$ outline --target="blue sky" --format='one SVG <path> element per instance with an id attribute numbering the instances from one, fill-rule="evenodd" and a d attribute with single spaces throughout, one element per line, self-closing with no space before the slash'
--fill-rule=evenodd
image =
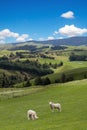
<path id="1" fill-rule="evenodd" d="M 87 7 L 87 1 L 85 0 L 84 1 L 80 0 L 42 0 L 44 1 L 38 0 L 3 0 L 1 1 L 0 2 L 0 43 L 11 42 L 20 42 L 30 40 L 44 40 L 57 39 L 70 37 L 75 36 L 87 36 L 87 10 L 86 5 Z"/>

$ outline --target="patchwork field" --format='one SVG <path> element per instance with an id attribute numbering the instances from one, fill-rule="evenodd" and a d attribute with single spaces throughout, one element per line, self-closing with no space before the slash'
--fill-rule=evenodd
<path id="1" fill-rule="evenodd" d="M 11 84 L 17 87 L 25 87 L 23 86 L 26 81 L 25 79 L 30 79 L 31 85 L 34 85 L 35 78 L 38 76 L 43 77 L 41 78 L 47 77 L 49 78 L 51 83 L 55 83 L 55 82 L 59 83 L 62 82 L 62 74 L 65 74 L 66 77 L 65 82 L 69 81 L 74 80 L 84 79 L 87 78 L 87 59 L 79 61 L 78 60 L 74 61 L 70 61 L 69 58 L 72 53 L 74 53 L 74 55 L 78 55 L 83 56 L 83 57 L 87 55 L 87 46 L 66 46 L 66 48 L 64 49 L 60 49 L 56 50 L 56 46 L 54 50 L 52 50 L 50 45 L 35 44 L 30 44 L 26 43 L 24 44 L 19 44 L 14 46 L 10 45 L 10 47 L 8 46 L 4 46 L 1 48 L 0 55 L 1 60 L 0 61 L 0 86 L 3 86 L 3 75 L 4 73 L 7 77 L 7 80 L 9 76 L 10 85 Z M 38 71 L 37 68 L 37 62 L 39 66 L 40 64 Z M 61 66 L 57 66 L 61 63 L 62 61 L 62 65 Z M 26 69 L 24 71 L 25 65 L 26 62 Z M 19 75 L 19 79 L 17 78 L 16 80 L 17 75 Z M 32 65 L 31 64 L 31 67 L 29 63 L 30 61 Z M 29 60 L 28 65 L 27 62 Z M 25 62 L 24 64 L 21 63 Z M 46 70 L 47 68 L 48 70 L 48 71 Z M 15 78 L 12 77 L 16 76 L 15 77 Z M 4 62 L 4 66 L 3 64 Z M 26 70 L 27 68 L 27 72 Z M 11 85 L 9 86 L 11 87 Z M 10 64 L 7 64 L 8 63 Z M 15 66 L 12 66 L 13 65 Z M 30 66 L 30 69 L 29 68 Z"/>
<path id="2" fill-rule="evenodd" d="M 54 130 L 52 129 L 56 130 L 60 129 L 61 130 L 87 130 L 87 79 L 85 80 L 80 80 L 63 84 L 56 84 L 43 87 L 42 86 L 23 89 L 0 89 L 0 130 Z M 52 113 L 48 104 L 49 101 L 58 102 L 60 102 L 62 106 L 62 110 L 61 113 L 56 110 L 53 112 Z M 28 120 L 26 114 L 28 109 L 32 109 L 36 111 L 39 117 L 40 118 L 34 121 Z"/>

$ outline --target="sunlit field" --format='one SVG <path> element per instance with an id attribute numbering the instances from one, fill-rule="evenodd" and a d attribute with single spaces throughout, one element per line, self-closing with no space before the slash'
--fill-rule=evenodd
<path id="1" fill-rule="evenodd" d="M 65 130 L 86 130 L 87 128 L 87 103 L 87 80 L 80 80 L 82 81 L 68 82 L 70 83 L 61 84 L 57 84 L 46 86 L 45 87 L 39 86 L 38 88 L 20 89 L 12 89 L 14 90 L 8 89 L 0 89 L 0 100 L 1 98 L 0 105 L 0 117 L 1 115 L 0 122 L 0 130 L 28 130 L 26 129 L 35 130 L 49 130 L 53 129 L 58 130 L 58 129 Z M 60 102 L 62 107 L 62 109 L 61 113 L 56 110 L 53 112 L 51 112 L 48 102 L 50 101 L 56 102 Z M 32 109 L 36 111 L 39 117 L 36 121 L 27 120 L 27 116 L 26 114 L 28 109 Z"/>

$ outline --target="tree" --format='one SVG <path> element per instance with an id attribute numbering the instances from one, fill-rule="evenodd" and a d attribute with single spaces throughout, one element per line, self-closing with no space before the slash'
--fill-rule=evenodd
<path id="1" fill-rule="evenodd" d="M 73 81 L 74 80 L 73 76 L 68 76 L 70 77 L 67 77 L 66 81 L 69 82 L 69 81 Z"/>
<path id="2" fill-rule="evenodd" d="M 87 75 L 85 74 L 84 73 L 84 78 L 87 78 Z"/>
<path id="3" fill-rule="evenodd" d="M 42 80 L 42 85 L 47 85 L 51 83 L 50 79 L 47 77 Z"/>
<path id="4" fill-rule="evenodd" d="M 35 85 L 41 85 L 42 84 L 42 80 L 41 77 L 37 77 L 34 82 Z"/>
<path id="5" fill-rule="evenodd" d="M 2 79 L 2 84 L 1 84 L 3 88 L 5 87 L 6 88 L 10 87 L 10 80 L 8 76 L 4 73 L 3 72 Z"/>
<path id="6" fill-rule="evenodd" d="M 14 53 L 11 52 L 9 56 L 11 58 L 13 58 L 15 56 Z"/>
<path id="7" fill-rule="evenodd" d="M 30 87 L 31 85 L 30 81 L 28 79 L 24 85 L 24 87 Z"/>
<path id="8" fill-rule="evenodd" d="M 8 61 L 9 58 L 5 55 L 4 56 L 0 58 L 0 60 Z"/>
<path id="9" fill-rule="evenodd" d="M 63 66 L 63 62 L 61 61 L 59 65 L 59 66 Z"/>
<path id="10" fill-rule="evenodd" d="M 66 80 L 66 75 L 63 73 L 61 77 L 61 81 L 63 84 Z"/>
<path id="11" fill-rule="evenodd" d="M 60 79 L 55 79 L 55 83 L 60 83 Z"/>

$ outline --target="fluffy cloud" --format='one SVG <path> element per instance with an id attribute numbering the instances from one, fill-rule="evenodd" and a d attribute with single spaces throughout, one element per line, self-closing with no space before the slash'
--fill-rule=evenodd
<path id="1" fill-rule="evenodd" d="M 66 25 L 64 27 L 60 28 L 59 30 L 54 32 L 56 36 L 56 34 L 60 34 L 68 37 L 73 37 L 73 36 L 80 36 L 84 34 L 87 33 L 87 29 L 86 28 L 78 28 L 78 27 L 76 27 L 75 25 Z M 55 32 L 56 32 L 56 33 Z"/>
<path id="2" fill-rule="evenodd" d="M 19 37 L 15 40 L 18 42 L 23 42 L 27 40 L 29 36 L 27 35 L 29 34 L 22 34 L 21 36 L 17 36 Z"/>
<path id="3" fill-rule="evenodd" d="M 52 40 L 55 38 L 52 36 L 47 37 L 49 38 L 39 38 L 40 41 Z"/>
<path id="4" fill-rule="evenodd" d="M 49 39 L 47 40 L 53 40 L 55 38 L 51 36 L 47 38 Z"/>
<path id="5" fill-rule="evenodd" d="M 63 37 L 58 37 L 58 39 L 63 39 Z"/>
<path id="6" fill-rule="evenodd" d="M 33 40 L 32 38 L 30 38 L 26 40 L 30 41 L 34 41 Z"/>
<path id="7" fill-rule="evenodd" d="M 1 43 L 5 42 L 6 38 L 16 38 L 14 39 L 18 42 L 23 42 L 29 39 L 31 40 L 31 37 L 30 39 L 28 34 L 23 34 L 21 35 L 18 33 L 13 32 L 8 29 L 3 29 L 5 30 L 0 31 L 0 43 Z"/>
<path id="8" fill-rule="evenodd" d="M 53 35 L 55 35 L 59 33 L 58 31 L 54 31 Z"/>
<path id="9" fill-rule="evenodd" d="M 65 35 L 69 37 L 75 36 L 82 35 L 85 33 L 87 33 L 87 29 L 85 28 L 82 29 L 74 26 L 75 25 L 65 25 L 65 26 L 59 29 L 59 33 Z"/>
<path id="10" fill-rule="evenodd" d="M 12 32 L 8 29 L 3 29 L 5 30 L 0 31 L 0 39 L 4 39 L 8 37 L 11 37 L 16 38 L 20 35 L 17 33 Z"/>
<path id="11" fill-rule="evenodd" d="M 71 11 L 69 11 L 64 13 L 60 16 L 64 18 L 70 19 L 74 18 L 74 13 Z"/>

